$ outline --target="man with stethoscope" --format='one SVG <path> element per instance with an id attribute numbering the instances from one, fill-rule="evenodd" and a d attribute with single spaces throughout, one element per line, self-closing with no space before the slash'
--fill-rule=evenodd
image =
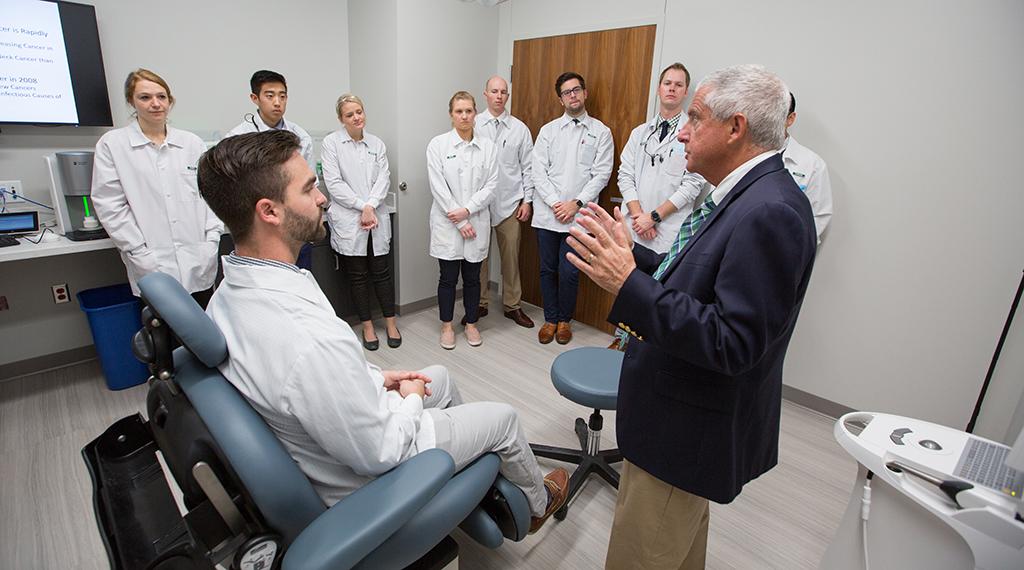
<path id="1" fill-rule="evenodd" d="M 683 121 L 682 112 L 690 81 L 689 72 L 682 63 L 675 62 L 661 72 L 657 93 L 658 99 L 658 112 L 648 121 L 633 130 L 621 154 L 618 175 L 618 186 L 630 220 L 630 229 L 634 241 L 659 254 L 665 254 L 676 239 L 681 225 L 692 212 L 695 201 L 706 182 L 699 174 L 687 172 L 683 144 L 678 142 L 676 135 Z M 626 335 L 625 331 L 617 330 L 610 348 L 618 348 Z"/>
<path id="2" fill-rule="evenodd" d="M 288 130 L 300 138 L 300 154 L 311 168 L 317 170 L 312 155 L 313 146 L 311 136 L 300 126 L 293 122 L 287 121 L 284 117 L 287 107 L 288 95 L 287 84 L 283 75 L 274 71 L 260 70 L 253 73 L 250 80 L 250 99 L 257 107 L 257 113 L 246 113 L 242 122 L 228 132 L 225 138 L 245 133 L 273 130 Z M 312 246 L 307 243 L 301 250 L 296 263 L 300 268 L 312 270 L 311 254 Z M 233 247 L 230 235 L 225 235 L 225 243 L 221 244 L 222 253 L 229 253 Z"/>
<path id="3" fill-rule="evenodd" d="M 683 63 L 674 63 L 661 72 L 657 94 L 660 111 L 651 119 L 633 130 L 621 154 L 618 175 L 618 186 L 631 221 L 630 227 L 634 241 L 658 253 L 666 253 L 675 239 L 680 226 L 692 210 L 694 202 L 706 181 L 701 176 L 687 171 L 683 146 L 678 141 L 676 135 L 681 125 L 683 104 L 687 95 L 690 77 Z"/>

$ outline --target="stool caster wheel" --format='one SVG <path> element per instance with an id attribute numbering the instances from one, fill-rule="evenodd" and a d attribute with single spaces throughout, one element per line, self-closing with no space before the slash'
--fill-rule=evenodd
<path id="1" fill-rule="evenodd" d="M 553 516 L 556 520 L 563 521 L 567 516 L 568 509 L 568 505 L 566 504 L 555 512 Z"/>
<path id="2" fill-rule="evenodd" d="M 588 450 L 588 445 L 589 432 L 587 422 L 582 418 L 577 418 L 575 422 L 575 432 L 580 442 L 581 450 Z"/>

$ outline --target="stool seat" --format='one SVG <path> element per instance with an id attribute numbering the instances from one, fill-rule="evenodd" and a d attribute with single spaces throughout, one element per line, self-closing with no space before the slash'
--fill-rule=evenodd
<path id="1" fill-rule="evenodd" d="M 622 351 L 596 347 L 583 347 L 564 352 L 555 359 L 550 370 L 551 379 L 556 390 L 566 398 L 580 405 L 594 409 L 609 410 L 616 410 L 619 377 L 623 358 Z"/>

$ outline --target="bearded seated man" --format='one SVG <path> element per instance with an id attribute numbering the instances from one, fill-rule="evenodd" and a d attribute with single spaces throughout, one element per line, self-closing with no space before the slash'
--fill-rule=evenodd
<path id="1" fill-rule="evenodd" d="M 229 357 L 219 369 L 266 421 L 328 506 L 423 450 L 439 447 L 449 453 L 460 470 L 484 453 L 495 452 L 500 458 L 500 474 L 525 492 L 532 514 L 530 533 L 535 532 L 566 500 L 569 474 L 562 468 L 543 476 L 512 406 L 493 402 L 464 403 L 446 368 L 434 365 L 419 371 L 386 371 L 366 361 L 360 342 L 347 323 L 339 319 L 311 273 L 294 265 L 302 244 L 324 238 L 323 211 L 330 204 L 316 186 L 316 178 L 299 153 L 300 140 L 288 131 L 274 130 L 228 137 L 204 154 L 197 167 L 200 193 L 235 238 L 236 250 L 223 258 L 224 279 L 209 302 L 208 313 L 226 337 Z"/>

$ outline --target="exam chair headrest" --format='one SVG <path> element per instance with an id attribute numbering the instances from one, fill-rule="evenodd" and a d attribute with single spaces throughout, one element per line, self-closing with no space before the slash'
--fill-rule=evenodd
<path id="1" fill-rule="evenodd" d="M 171 329 L 187 349 L 206 366 L 215 367 L 227 359 L 227 346 L 223 334 L 179 282 L 167 274 L 156 272 L 147 275 L 138 281 L 138 285 L 145 302 Z"/>

